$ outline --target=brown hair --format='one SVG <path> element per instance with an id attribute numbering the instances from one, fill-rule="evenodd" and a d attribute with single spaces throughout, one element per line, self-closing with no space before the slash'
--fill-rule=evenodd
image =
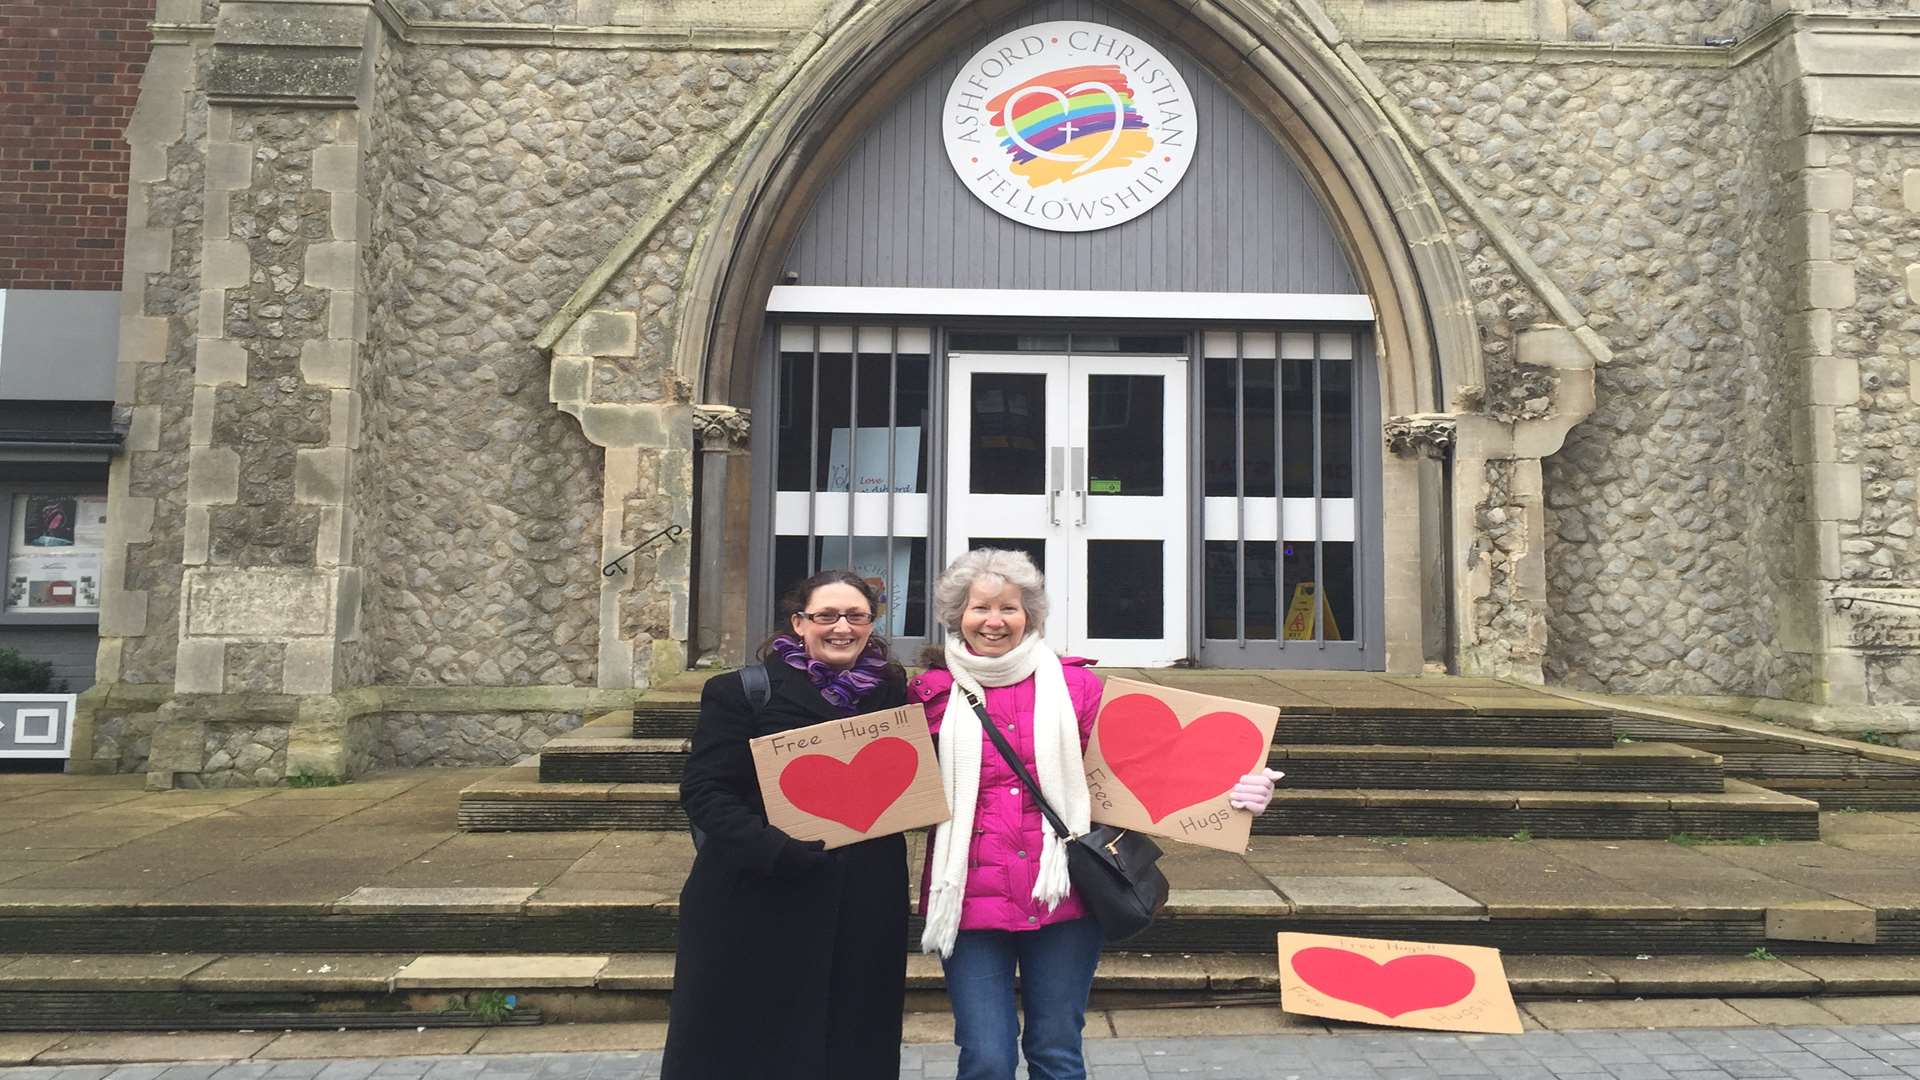
<path id="1" fill-rule="evenodd" d="M 757 656 L 764 660 L 774 655 L 773 646 L 777 639 L 791 636 L 792 616 L 805 611 L 814 591 L 829 585 L 846 585 L 860 592 L 876 615 L 874 631 L 869 640 L 868 649 L 878 648 L 878 654 L 884 659 L 891 659 L 891 650 L 879 632 L 878 617 L 881 601 L 879 591 L 867 580 L 848 570 L 838 569 L 820 571 L 793 586 L 780 597 L 776 612 L 777 624 L 773 632 L 758 649 Z"/>

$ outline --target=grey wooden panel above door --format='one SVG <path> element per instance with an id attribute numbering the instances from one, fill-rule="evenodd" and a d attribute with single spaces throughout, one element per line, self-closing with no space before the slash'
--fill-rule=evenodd
<path id="1" fill-rule="evenodd" d="M 1089 0 L 1046 0 L 971 40 L 956 43 L 950 57 L 907 91 L 853 148 L 812 209 L 784 264 L 800 284 L 831 286 L 1357 294 L 1356 278 L 1322 208 L 1289 154 L 1215 77 L 1153 30 Z M 1174 62 L 1194 95 L 1200 118 L 1196 156 L 1182 183 L 1151 211 L 1122 225 L 1086 234 L 1042 231 L 1003 217 L 979 201 L 954 174 L 941 143 L 941 112 L 948 86 L 966 59 L 996 36 L 1037 21 L 1075 19 L 1118 27 L 1154 43 Z"/>

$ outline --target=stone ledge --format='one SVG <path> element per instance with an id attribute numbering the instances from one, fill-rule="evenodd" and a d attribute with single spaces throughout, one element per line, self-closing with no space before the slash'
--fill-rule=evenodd
<path id="1" fill-rule="evenodd" d="M 436 955 L 422 957 L 407 965 L 394 978 L 394 989 L 470 989 L 489 988 L 512 989 L 590 987 L 612 958 L 606 955 Z"/>

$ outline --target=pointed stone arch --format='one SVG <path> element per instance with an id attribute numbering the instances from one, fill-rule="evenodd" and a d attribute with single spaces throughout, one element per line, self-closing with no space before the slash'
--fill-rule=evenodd
<path id="1" fill-rule="evenodd" d="M 1256 0 L 1112 0 L 1111 5 L 1183 49 L 1221 81 L 1293 156 L 1341 242 L 1358 283 L 1376 307 L 1374 351 L 1383 418 L 1454 413 L 1462 389 L 1482 385 L 1482 353 L 1468 285 L 1439 206 L 1415 152 L 1387 112 L 1386 92 L 1312 0 L 1272 8 Z M 958 42 L 990 28 L 1029 5 L 1027 0 L 881 0 L 830 11 L 807 42 L 812 51 L 768 103 L 721 172 L 681 289 L 673 358 L 677 374 L 708 409 L 749 408 L 762 352 L 765 307 L 785 255 L 820 193 L 872 118 L 887 110 Z M 1411 672 L 1457 648 L 1462 609 L 1456 541 L 1448 539 L 1448 510 L 1437 463 L 1416 456 L 1383 458 L 1388 669 Z M 747 574 L 727 573 L 713 551 L 746 551 L 752 539 L 750 481 L 742 446 L 735 442 L 702 463 L 699 519 L 707 535 L 723 538 L 698 561 L 692 653 L 736 657 L 750 639 Z"/>
<path id="2" fill-rule="evenodd" d="M 1455 257 L 1444 219 L 1410 149 L 1367 87 L 1338 51 L 1351 49 L 1312 4 L 1273 10 L 1250 0 L 1121 0 L 1116 6 L 1155 28 L 1207 66 L 1295 156 L 1343 242 L 1362 288 L 1374 299 L 1384 415 L 1448 412 L 1460 388 L 1481 384 L 1482 356 L 1466 278 Z M 677 372 L 706 404 L 749 405 L 766 301 L 784 254 L 816 196 L 870 118 L 912 85 L 950 46 L 1026 6 L 1009 0 L 884 0 L 847 12 L 752 129 L 720 184 L 682 291 L 674 358 Z"/>

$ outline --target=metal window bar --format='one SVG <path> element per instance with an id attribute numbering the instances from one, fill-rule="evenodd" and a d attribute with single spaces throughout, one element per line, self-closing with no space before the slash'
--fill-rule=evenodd
<path id="1" fill-rule="evenodd" d="M 1245 500 L 1246 496 L 1244 444 L 1245 440 L 1245 392 L 1244 333 L 1235 331 L 1235 360 L 1234 456 L 1236 464 L 1235 496 L 1236 504 L 1236 589 L 1235 593 L 1237 645 L 1243 649 L 1247 641 L 1245 599 L 1246 577 Z"/>
<path id="2" fill-rule="evenodd" d="M 1316 648 L 1325 650 L 1323 607 L 1325 603 L 1324 590 L 1323 536 L 1324 530 L 1323 505 L 1323 473 L 1325 466 L 1322 442 L 1323 437 L 1322 406 L 1325 390 L 1321 342 L 1324 335 L 1316 334 L 1313 360 L 1314 394 L 1312 401 L 1313 430 L 1314 540 L 1313 593 L 1310 610 Z"/>
<path id="3" fill-rule="evenodd" d="M 807 530 L 805 556 L 808 577 L 818 571 L 816 548 L 816 515 L 817 473 L 819 452 L 820 402 L 820 348 L 821 328 L 816 325 L 811 328 L 812 348 L 810 374 L 811 382 L 809 448 L 809 464 L 807 484 Z"/>
<path id="4" fill-rule="evenodd" d="M 857 435 L 859 427 L 859 377 L 862 353 L 862 325 L 856 324 L 851 327 L 849 359 L 850 368 L 849 425 L 847 472 L 848 495 L 845 546 L 846 569 L 852 570 L 854 563 L 854 540 L 857 529 L 857 482 L 858 472 Z"/>
<path id="5" fill-rule="evenodd" d="M 1285 476 L 1284 439 L 1285 427 L 1284 396 L 1286 363 L 1283 331 L 1276 327 L 1274 333 L 1273 411 L 1274 421 L 1274 466 L 1273 485 L 1275 517 L 1275 527 L 1273 580 L 1275 621 L 1274 634 L 1277 649 L 1284 653 L 1286 646 L 1286 614 L 1288 609 L 1285 586 Z"/>
<path id="6" fill-rule="evenodd" d="M 897 441 L 898 360 L 899 326 L 889 326 L 888 339 L 887 423 L 888 432 L 885 473 L 885 527 L 886 533 L 885 564 L 888 579 L 886 616 L 889 632 L 895 620 L 895 604 L 901 604 L 909 581 L 892 581 L 894 567 L 896 478 L 894 473 Z M 904 631 L 905 607 L 900 607 L 900 625 Z"/>

